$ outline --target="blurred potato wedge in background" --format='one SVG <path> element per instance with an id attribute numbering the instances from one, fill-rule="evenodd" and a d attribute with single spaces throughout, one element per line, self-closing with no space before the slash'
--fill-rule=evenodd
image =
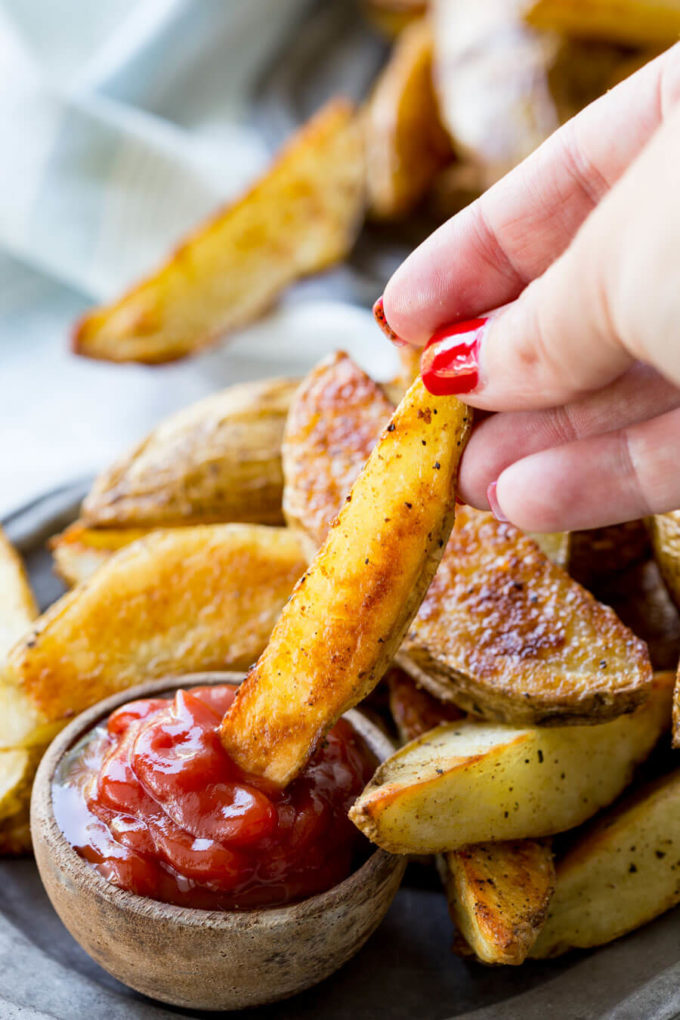
<path id="1" fill-rule="evenodd" d="M 519 965 L 526 959 L 536 940 L 546 917 L 555 884 L 555 870 L 552 851 L 547 843 L 531 840 L 478 844 L 440 855 L 438 865 L 446 893 L 452 920 L 469 947 L 480 961 L 489 964 Z"/>
<path id="2" fill-rule="evenodd" d="M 680 0 L 528 0 L 524 5 L 524 16 L 528 22 L 538 28 L 583 38 L 604 39 L 634 46 L 656 44 L 667 47 L 677 41 L 680 36 Z"/>
<path id="3" fill-rule="evenodd" d="M 528 537 L 532 538 L 546 557 L 556 564 L 566 570 L 569 565 L 571 541 L 571 536 L 569 532 L 556 532 L 554 533 L 528 533 Z"/>
<path id="4" fill-rule="evenodd" d="M 440 726 L 402 748 L 378 767 L 374 777 L 351 809 L 350 817 L 368 838 L 392 853 L 443 853 L 469 844 L 544 837 L 577 826 L 616 798 L 630 781 L 635 766 L 646 758 L 670 722 L 672 681 L 668 674 L 658 674 L 649 701 L 634 713 L 600 725 L 518 729 L 469 719 Z"/>
<path id="5" fill-rule="evenodd" d="M 680 902 L 680 876 L 677 869 L 680 856 L 680 771 L 677 770 L 636 792 L 597 818 L 580 834 L 557 865 L 555 891 L 545 924 L 530 955 L 539 958 L 556 956 L 573 948 L 587 948 L 607 943 L 648 922 Z"/>
<path id="6" fill-rule="evenodd" d="M 398 660 L 430 693 L 481 716 L 521 724 L 539 722 L 594 722 L 632 710 L 646 698 L 651 680 L 651 668 L 644 644 L 602 605 L 541 552 L 536 543 L 513 526 L 496 521 L 491 514 L 461 506 L 438 572 L 407 634 Z M 284 508 L 289 523 L 307 534 L 310 544 L 318 547 L 375 442 L 391 406 L 381 388 L 346 355 L 339 354 L 323 362 L 304 379 L 293 399 L 283 444 Z"/>
<path id="7" fill-rule="evenodd" d="M 150 528 L 89 528 L 80 520 L 75 522 L 63 532 L 49 539 L 49 547 L 53 556 L 55 573 L 70 587 L 86 582 L 102 564 L 109 560 L 114 553 L 156 529 Z"/>
<path id="8" fill-rule="evenodd" d="M 0 856 L 11 857 L 29 854 L 32 848 L 29 813 L 30 795 L 26 801 L 25 807 L 18 813 L 0 822 Z"/>
<path id="9" fill-rule="evenodd" d="M 281 446 L 288 408 L 299 381 L 291 379 L 270 379 L 236 385 L 211 395 L 163 420 L 142 442 L 97 478 L 81 509 L 82 520 L 88 527 L 137 528 L 188 524 L 242 522 L 268 524 L 283 524 Z"/>
<path id="10" fill-rule="evenodd" d="M 432 77 L 432 36 L 428 19 L 422 19 L 409 25 L 400 35 L 363 111 L 363 120 L 366 138 L 366 161 L 368 214 L 377 220 L 401 219 L 414 209 L 425 195 L 437 172 L 453 158 L 450 141 L 440 122 Z"/>
<path id="11" fill-rule="evenodd" d="M 428 0 L 361 0 L 362 9 L 368 20 L 387 36 L 391 38 L 398 36 L 406 27 L 426 13 L 428 6 Z"/>
<path id="12" fill-rule="evenodd" d="M 292 531 L 256 525 L 230 524 L 196 526 L 155 532 L 116 553 L 84 584 L 58 600 L 40 619 L 34 629 L 12 649 L 0 680 L 0 748 L 40 743 L 46 732 L 59 730 L 70 717 L 109 695 L 147 679 L 202 670 L 247 668 L 263 650 L 281 610 L 306 565 L 298 541 Z"/>
<path id="13" fill-rule="evenodd" d="M 453 524 L 458 466 L 470 429 L 470 413 L 459 400 L 431 396 L 418 378 L 403 398 L 358 477 L 324 543 L 283 610 L 265 652 L 243 682 L 222 726 L 222 743 L 238 765 L 283 787 L 298 773 L 332 723 L 373 689 L 391 662 L 434 574 Z"/>
<path id="14" fill-rule="evenodd" d="M 0 526 L 0 657 L 26 632 L 37 615 L 38 609 L 22 561 Z"/>
<path id="15" fill-rule="evenodd" d="M 265 312 L 288 285 L 300 278 L 323 269 L 342 259 L 351 250 L 365 206 L 365 174 L 362 131 L 353 106 L 342 100 L 331 101 L 294 136 L 259 182 L 243 198 L 229 205 L 189 237 L 163 266 L 116 302 L 86 314 L 74 332 L 74 350 L 81 355 L 113 361 L 166 362 L 195 353 L 229 332 L 250 322 Z"/>

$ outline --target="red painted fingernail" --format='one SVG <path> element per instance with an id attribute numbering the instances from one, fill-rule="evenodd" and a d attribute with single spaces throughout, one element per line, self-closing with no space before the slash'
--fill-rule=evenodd
<path id="1" fill-rule="evenodd" d="M 463 506 L 467 506 L 466 502 L 456 493 L 455 497 L 455 501 L 456 505 Z"/>
<path id="2" fill-rule="evenodd" d="M 469 393 L 477 387 L 479 380 L 479 349 L 486 325 L 489 320 L 485 317 L 442 328 L 433 335 L 427 345 L 421 359 L 421 375 L 425 386 L 433 395 L 453 395 Z"/>
<path id="3" fill-rule="evenodd" d="M 509 518 L 504 514 L 500 506 L 497 496 L 497 482 L 494 481 L 488 486 L 486 495 L 491 511 L 498 522 L 508 522 Z"/>
<path id="4" fill-rule="evenodd" d="M 384 333 L 390 340 L 394 344 L 399 347 L 407 346 L 407 342 L 398 336 L 390 326 L 386 318 L 384 310 L 383 300 L 382 295 L 375 303 L 373 307 L 373 314 L 376 321 L 379 326 Z"/>

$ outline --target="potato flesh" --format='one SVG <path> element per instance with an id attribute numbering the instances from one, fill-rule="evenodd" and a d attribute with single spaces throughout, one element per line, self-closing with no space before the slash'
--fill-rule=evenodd
<path id="1" fill-rule="evenodd" d="M 37 607 L 21 560 L 0 527 L 0 656 L 4 655 L 10 648 L 28 629 L 37 614 Z"/>
<path id="2" fill-rule="evenodd" d="M 544 923 L 554 888 L 555 874 L 552 851 L 548 844 L 532 840 L 478 844 L 444 854 L 440 860 L 440 869 L 452 918 L 460 933 L 480 961 L 491 964 L 519 965 L 526 959 Z"/>
<path id="3" fill-rule="evenodd" d="M 33 631 L 12 650 L 0 682 L 0 748 L 39 743 L 77 713 L 104 697 L 147 679 L 198 670 L 247 668 L 263 650 L 276 619 L 306 564 L 297 539 L 289 530 L 253 525 L 203 525 L 155 532 L 115 554 L 84 586 L 75 589 L 52 606 Z"/>
<path id="4" fill-rule="evenodd" d="M 432 397 L 418 378 L 406 394 L 358 478 L 325 543 L 295 589 L 278 622 L 265 652 L 244 682 L 222 725 L 222 742 L 239 766 L 284 787 L 301 769 L 326 731 L 344 711 L 356 704 L 375 686 L 391 661 L 437 567 L 454 521 L 456 472 L 469 430 L 469 413 L 456 399 Z"/>
<path id="5" fill-rule="evenodd" d="M 572 948 L 585 948 L 609 942 L 644 924 L 680 902 L 680 877 L 677 870 L 680 853 L 680 771 L 676 770 L 598 818 L 568 851 L 557 867 L 556 888 L 545 925 L 531 953 L 532 957 L 540 958 L 558 955 Z"/>
<path id="6" fill-rule="evenodd" d="M 543 837 L 574 827 L 611 802 L 629 783 L 635 765 L 646 758 L 670 719 L 671 685 L 667 674 L 656 681 L 649 702 L 634 713 L 600 725 L 518 729 L 468 720 L 441 726 L 400 750 L 380 766 L 349 814 L 369 839 L 392 853 L 440 853 L 473 843 Z"/>
<path id="7" fill-rule="evenodd" d="M 78 520 L 62 533 L 52 538 L 49 544 L 54 560 L 55 571 L 67 585 L 74 586 L 88 580 L 102 564 L 108 561 L 114 553 L 148 534 L 155 529 L 122 528 L 91 529 Z"/>
<path id="8" fill-rule="evenodd" d="M 267 310 L 286 286 L 302 276 L 321 270 L 346 256 L 354 240 L 364 206 L 364 162 L 361 130 L 353 108 L 341 99 L 328 104 L 301 129 L 254 188 L 186 239 L 166 264 L 115 303 L 86 314 L 73 335 L 76 353 L 113 361 L 167 362 L 196 352 L 226 332 L 247 324 Z"/>

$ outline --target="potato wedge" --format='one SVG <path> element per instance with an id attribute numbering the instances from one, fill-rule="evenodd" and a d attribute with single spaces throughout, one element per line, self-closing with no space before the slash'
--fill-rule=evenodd
<path id="1" fill-rule="evenodd" d="M 647 524 L 652 544 L 653 554 L 670 595 L 676 605 L 680 610 L 680 511 L 674 511 L 669 513 L 656 515 L 648 519 Z"/>
<path id="2" fill-rule="evenodd" d="M 198 526 L 155 532 L 118 552 L 87 583 L 64 596 L 42 616 L 34 631 L 12 649 L 0 683 L 0 748 L 40 743 L 73 715 L 110 694 L 149 678 L 198 670 L 247 668 L 263 650 L 279 613 L 305 566 L 298 539 L 288 530 L 255 525 L 231 524 Z"/>
<path id="3" fill-rule="evenodd" d="M 299 772 L 323 735 L 343 712 L 362 699 L 377 683 L 391 661 L 436 569 L 454 521 L 457 469 L 470 427 L 470 414 L 456 399 L 432 397 L 418 378 L 407 392 L 355 483 L 325 543 L 295 589 L 276 626 L 268 646 L 244 682 L 222 724 L 222 742 L 239 766 L 283 787 Z"/>
<path id="4" fill-rule="evenodd" d="M 8 750 L 0 751 L 0 822 L 17 813 L 21 806 L 22 790 L 25 786 L 25 781 L 30 765 L 31 754 L 27 749 L 19 748 Z"/>
<path id="5" fill-rule="evenodd" d="M 389 691 L 389 709 L 402 742 L 406 743 L 420 736 L 444 722 L 451 722 L 463 717 L 464 713 L 454 704 L 441 702 L 415 683 L 407 673 L 396 667 L 390 670 L 386 678 Z"/>
<path id="6" fill-rule="evenodd" d="M 282 455 L 285 481 L 283 497 L 283 510 L 288 524 L 307 538 L 311 557 L 327 537 L 331 521 L 339 511 L 394 409 L 393 405 L 378 385 L 342 351 L 324 360 L 306 376 L 293 399 L 284 433 Z"/>
<path id="7" fill-rule="evenodd" d="M 55 573 L 70 587 L 87 581 L 102 564 L 108 561 L 115 552 L 150 533 L 154 528 L 106 528 L 100 529 L 88 528 L 80 519 L 71 525 L 63 532 L 51 538 L 48 543 L 53 555 Z"/>
<path id="8" fill-rule="evenodd" d="M 113 361 L 166 362 L 197 352 L 225 333 L 245 325 L 266 311 L 292 281 L 320 270 L 343 258 L 353 243 L 363 213 L 365 176 L 362 131 L 351 105 L 339 99 L 328 104 L 296 134 L 266 174 L 242 199 L 228 206 L 186 239 L 163 266 L 114 304 L 88 312 L 75 329 L 73 344 L 77 354 Z"/>
<path id="9" fill-rule="evenodd" d="M 491 515 L 462 506 L 438 572 L 400 650 L 400 663 L 431 693 L 478 715 L 518 723 L 595 721 L 630 711 L 645 699 L 651 680 L 651 669 L 645 647 L 617 618 L 542 553 L 533 541 L 512 526 L 495 521 Z M 284 438 L 284 508 L 289 524 L 306 531 L 314 548 L 320 544 L 378 434 L 389 404 L 381 389 L 344 354 L 323 363 L 303 381 L 293 401 Z"/>
<path id="10" fill-rule="evenodd" d="M 530 0 L 526 5 L 525 16 L 528 22 L 538 28 L 583 38 L 603 39 L 633 46 L 657 44 L 668 46 L 677 41 L 680 34 L 680 0 L 585 0 Z"/>
<path id="11" fill-rule="evenodd" d="M 0 656 L 4 655 L 14 643 L 28 630 L 38 611 L 21 559 L 0 527 Z"/>
<path id="12" fill-rule="evenodd" d="M 480 961 L 490 964 L 518 965 L 524 962 L 533 946 L 545 920 L 555 884 L 555 870 L 552 851 L 548 843 L 532 840 L 478 844 L 443 854 L 437 861 L 447 897 L 451 917 L 459 932 Z"/>
<path id="13" fill-rule="evenodd" d="M 474 5 L 465 0 L 433 0 L 432 10 L 435 45 L 434 77 L 441 116 L 457 150 L 462 156 L 483 168 L 483 184 L 488 186 L 527 156 L 559 126 L 559 113 L 550 91 L 549 72 L 559 47 L 557 37 L 537 34 L 522 22 L 522 2 L 500 3 L 496 0 L 475 0 Z"/>
<path id="14" fill-rule="evenodd" d="M 647 697 L 652 676 L 646 646 L 616 616 L 540 552 L 535 543 L 512 526 L 499 523 L 489 514 L 461 506 L 443 561 L 401 648 L 400 662 L 427 690 L 475 714 L 517 724 L 593 723 L 631 711 Z"/>
<path id="15" fill-rule="evenodd" d="M 440 122 L 432 77 L 432 33 L 427 19 L 421 19 L 408 26 L 398 38 L 388 62 L 378 79 L 364 110 L 368 212 L 374 219 L 391 220 L 402 218 L 414 209 L 426 193 L 437 172 L 453 158 L 450 141 Z"/>
<path id="16" fill-rule="evenodd" d="M 367 18 L 389 38 L 394 38 L 415 20 L 421 18 L 428 8 L 428 0 L 362 0 L 361 6 Z"/>
<path id="17" fill-rule="evenodd" d="M 573 948 L 585 948 L 609 942 L 646 923 L 680 902 L 680 883 L 677 870 L 680 851 L 680 769 L 650 784 L 594 820 L 558 863 L 555 892 L 545 924 L 530 954 L 535 958 L 553 957 Z"/>
<path id="18" fill-rule="evenodd" d="M 569 532 L 558 532 L 554 533 L 529 533 L 529 537 L 533 539 L 546 557 L 562 568 L 567 569 L 569 562 L 571 541 Z"/>
<path id="19" fill-rule="evenodd" d="M 367 837 L 391 853 L 438 853 L 453 850 L 470 843 L 493 842 L 548 836 L 580 824 L 614 799 L 629 782 L 636 764 L 645 759 L 670 721 L 672 678 L 667 674 L 657 674 L 649 701 L 634 713 L 599 725 L 517 729 L 507 726 L 466 720 L 441 726 L 404 747 L 379 766 L 373 778 L 352 808 L 349 816 Z"/>
<path id="20" fill-rule="evenodd" d="M 98 477 L 82 506 L 82 519 L 88 527 L 153 527 L 189 524 L 243 522 L 269 524 L 283 524 L 281 504 L 283 483 L 281 463 L 281 444 L 286 417 L 298 379 L 271 379 L 237 385 L 209 396 L 164 420 L 136 447 Z"/>

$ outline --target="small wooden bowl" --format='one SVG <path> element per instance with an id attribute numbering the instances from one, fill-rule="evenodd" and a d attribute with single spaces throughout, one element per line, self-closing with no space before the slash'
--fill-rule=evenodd
<path id="1" fill-rule="evenodd" d="M 59 760 L 82 736 L 128 700 L 173 692 L 176 688 L 213 683 L 240 683 L 243 674 L 209 673 L 151 682 L 117 694 L 79 715 L 52 743 L 42 761 L 35 780 L 31 806 L 32 839 L 40 875 L 53 906 L 70 933 L 101 966 L 123 983 L 155 999 L 194 1009 L 230 1010 L 272 1002 L 302 991 L 329 976 L 357 952 L 381 922 L 401 882 L 407 859 L 376 850 L 356 872 L 328 891 L 287 907 L 239 912 L 206 911 L 179 907 L 132 894 L 108 882 L 70 846 L 55 821 L 52 802 L 52 782 Z M 394 751 L 389 739 L 359 712 L 351 711 L 346 716 L 380 761 Z"/>

